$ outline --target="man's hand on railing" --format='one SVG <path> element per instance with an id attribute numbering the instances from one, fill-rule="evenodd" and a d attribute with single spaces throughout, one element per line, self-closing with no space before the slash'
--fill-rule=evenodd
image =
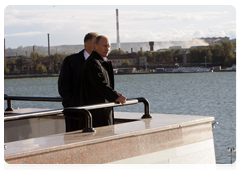
<path id="1" fill-rule="evenodd" d="M 125 104 L 126 103 L 126 99 L 128 99 L 120 93 L 117 94 L 121 95 L 116 99 L 116 102 L 121 102 L 119 103 Z"/>

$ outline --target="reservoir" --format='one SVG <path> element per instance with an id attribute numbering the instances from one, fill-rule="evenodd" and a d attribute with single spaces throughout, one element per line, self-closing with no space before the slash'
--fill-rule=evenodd
<path id="1" fill-rule="evenodd" d="M 236 148 L 236 72 L 209 72 L 205 73 L 165 74 L 141 74 L 115 75 L 115 87 L 116 91 L 121 93 L 128 98 L 146 97 L 150 104 L 150 112 L 153 113 L 169 114 L 188 115 L 211 116 L 215 117 L 215 121 L 219 123 L 213 131 L 216 159 L 216 163 L 221 164 L 227 164 L 231 163 L 231 153 L 227 152 L 228 147 L 232 147 Z M 47 78 L 34 78 L 12 79 L 4 79 L 4 93 L 13 96 L 29 96 L 52 97 L 59 96 L 57 88 L 57 77 L 51 77 Z M 56 102 L 12 101 L 13 108 L 26 108 L 30 107 L 35 108 L 46 108 L 55 109 L 62 108 L 61 103 Z M 143 110 L 143 105 L 136 105 L 132 106 L 115 108 L 116 111 L 131 112 L 139 112 Z M 236 160 L 235 153 L 233 153 L 233 162 Z M 4 106 L 6 109 L 6 100 Z"/>

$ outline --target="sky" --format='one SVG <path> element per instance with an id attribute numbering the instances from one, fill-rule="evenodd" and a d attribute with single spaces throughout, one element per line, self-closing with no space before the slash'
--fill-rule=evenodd
<path id="1" fill-rule="evenodd" d="M 10 5 L 6 4 L 4 11 L 4 35 L 6 48 L 16 48 L 20 46 L 48 46 L 47 34 L 50 35 L 50 46 L 63 45 L 72 45 L 83 44 L 83 39 L 86 33 L 91 32 L 96 32 L 109 38 L 111 43 L 116 43 L 117 36 L 116 27 L 116 8 L 119 12 L 119 25 L 120 43 L 127 42 L 169 41 L 188 41 L 194 38 L 207 37 L 230 37 L 230 39 L 236 38 L 236 7 L 230 4 L 228 5 L 143 5 Z"/>

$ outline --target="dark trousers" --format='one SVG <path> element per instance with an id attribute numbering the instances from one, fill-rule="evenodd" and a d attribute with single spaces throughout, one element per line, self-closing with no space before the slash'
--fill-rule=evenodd
<path id="1" fill-rule="evenodd" d="M 92 126 L 95 127 L 99 127 L 103 126 L 112 125 L 114 124 L 114 119 L 113 112 L 112 108 L 108 108 L 104 109 L 99 109 L 91 110 L 90 112 L 92 115 Z M 65 119 L 66 128 L 66 132 L 68 132 L 80 130 L 85 128 L 86 126 L 86 118 L 84 114 L 79 114 L 75 112 L 71 112 L 69 111 L 64 113 Z"/>
<path id="2" fill-rule="evenodd" d="M 69 113 L 64 113 L 65 118 L 66 132 L 68 132 L 80 130 L 86 127 L 85 122 L 85 116 L 83 115 L 76 115 L 76 113 L 73 113 L 69 112 L 71 113 L 67 112 Z"/>

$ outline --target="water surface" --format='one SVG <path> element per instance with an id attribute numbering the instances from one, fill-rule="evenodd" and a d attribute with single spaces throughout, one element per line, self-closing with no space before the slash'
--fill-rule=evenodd
<path id="1" fill-rule="evenodd" d="M 147 98 L 150 103 L 150 112 L 153 113 L 192 115 L 213 116 L 219 124 L 213 129 L 216 159 L 217 163 L 229 164 L 231 161 L 231 154 L 227 152 L 227 147 L 232 147 L 236 148 L 236 72 L 216 72 L 212 73 L 196 73 L 174 74 L 157 74 L 115 75 L 115 89 L 124 95 L 128 98 L 143 97 Z M 41 96 L 52 97 L 59 96 L 57 88 L 57 77 L 52 77 L 48 78 L 34 78 L 12 79 L 4 79 L 4 93 L 9 95 L 24 96 Z M 54 109 L 63 108 L 60 102 L 40 102 L 12 101 L 13 107 L 25 108 L 29 107 L 42 108 L 50 108 Z M 118 111 L 143 112 L 143 104 L 134 105 L 114 108 Z M 236 159 L 235 154 L 233 154 L 233 162 Z M 6 101 L 4 105 L 6 106 Z"/>

